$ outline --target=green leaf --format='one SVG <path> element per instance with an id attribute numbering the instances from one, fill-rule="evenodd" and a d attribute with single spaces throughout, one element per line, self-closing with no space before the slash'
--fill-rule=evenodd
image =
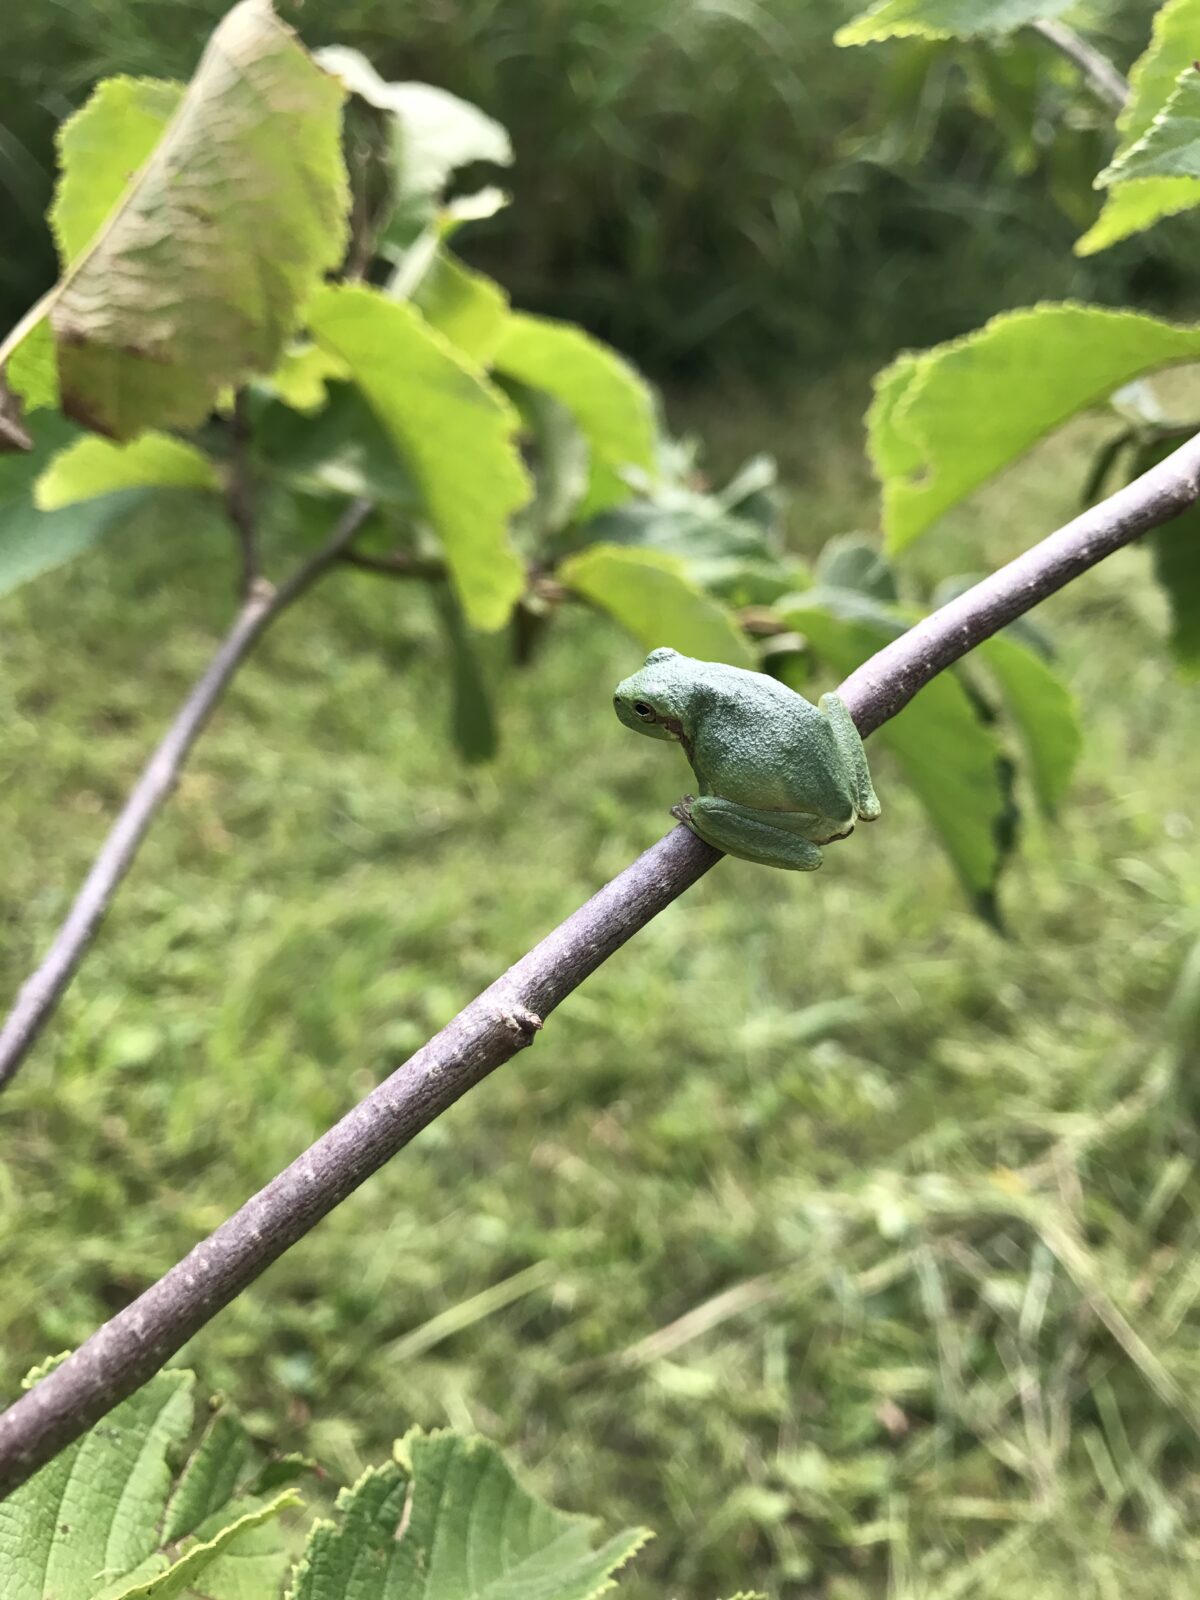
<path id="1" fill-rule="evenodd" d="M 277 1590 L 289 1557 L 279 1530 L 267 1527 L 299 1499 L 290 1488 L 266 1498 L 238 1490 L 239 1481 L 258 1470 L 253 1449 L 239 1422 L 223 1412 L 214 1420 L 172 1492 L 174 1465 L 194 1424 L 193 1373 L 171 1369 L 160 1373 L 0 1504 L 0 1551 L 6 1600 L 170 1600 L 193 1592 L 200 1576 L 205 1600 L 256 1600 Z"/>
<path id="2" fill-rule="evenodd" d="M 632 367 L 609 348 L 571 324 L 515 313 L 505 322 L 503 336 L 493 358 L 496 370 L 532 387 L 544 390 L 569 410 L 590 447 L 589 486 L 578 513 L 581 520 L 631 497 L 633 491 L 622 473 L 631 468 L 646 475 L 654 471 L 656 431 L 653 403 L 648 387 Z"/>
<path id="3" fill-rule="evenodd" d="M 1170 641 L 1171 648 L 1180 665 L 1190 674 L 1200 675 L 1200 508 L 1193 507 L 1188 512 L 1157 530 L 1150 537 L 1156 576 L 1168 596 L 1172 619 Z"/>
<path id="4" fill-rule="evenodd" d="M 1151 43 L 1130 72 L 1130 98 L 1117 123 L 1121 139 L 1111 167 L 1117 167 L 1150 130 L 1156 118 L 1163 112 L 1181 77 L 1200 51 L 1200 0 L 1167 0 L 1155 15 Z M 1094 254 L 1168 216 L 1200 204 L 1200 180 L 1193 177 L 1156 176 L 1135 178 L 1113 185 L 1099 218 L 1075 246 L 1079 255 Z"/>
<path id="5" fill-rule="evenodd" d="M 284 402 L 268 400 L 253 407 L 251 445 L 256 464 L 267 474 L 303 492 L 322 496 L 363 497 L 418 516 L 423 508 L 420 490 L 411 471 L 397 455 L 394 443 L 357 387 L 348 382 L 325 380 L 326 404 L 315 415 L 304 416 Z M 345 371 L 345 364 L 331 356 L 329 360 Z"/>
<path id="6" fill-rule="evenodd" d="M 95 1600 L 97 1574 L 110 1581 L 133 1571 L 158 1549 L 156 1529 L 170 1490 L 169 1454 L 181 1448 L 193 1421 L 192 1374 L 175 1370 L 159 1373 L 78 1442 L 70 1445 L 0 1505 L 0 1549 L 5 1559 L 5 1600 Z"/>
<path id="7" fill-rule="evenodd" d="M 1001 839 L 1010 810 L 1000 747 L 956 675 L 943 672 L 922 688 L 908 705 L 880 728 L 876 736 L 892 752 L 909 786 L 915 791 L 969 894 L 985 915 L 994 915 L 995 886 L 1004 858 Z M 898 615 L 865 597 L 841 591 L 811 590 L 777 607 L 781 619 L 806 637 L 814 651 L 840 678 L 845 676 L 908 626 Z"/>
<path id="8" fill-rule="evenodd" d="M 432 326 L 470 357 L 484 366 L 489 366 L 502 339 L 510 315 L 507 295 L 492 279 L 467 267 L 443 248 L 438 249 L 412 297 L 412 302 Z"/>
<path id="9" fill-rule="evenodd" d="M 451 671 L 451 731 L 454 742 L 463 760 L 470 765 L 492 760 L 498 748 L 498 735 L 487 675 L 479 656 L 478 643 L 472 636 L 453 590 L 445 583 L 432 583 L 430 587 L 431 598 L 448 648 Z"/>
<path id="10" fill-rule="evenodd" d="M 821 587 L 848 589 L 884 602 L 895 601 L 898 597 L 895 573 L 886 556 L 874 542 L 858 534 L 847 534 L 834 537 L 823 547 L 815 568 L 815 582 Z"/>
<path id="11" fill-rule="evenodd" d="M 185 86 L 171 81 L 117 77 L 102 81 L 84 106 L 61 125 L 57 139 L 61 176 L 49 215 L 64 272 L 79 259 L 154 149 L 185 94 Z"/>
<path id="12" fill-rule="evenodd" d="M 1083 744 L 1076 703 L 1067 686 L 1043 657 L 1004 632 L 982 642 L 974 653 L 995 679 L 1003 696 L 1006 710 L 1022 739 L 1028 757 L 1032 782 L 1041 808 L 1052 815 L 1068 788 Z"/>
<path id="13" fill-rule="evenodd" d="M 1184 178 L 1200 180 L 1200 67 L 1191 64 L 1181 76 L 1174 91 L 1145 134 L 1111 163 L 1096 179 L 1097 187 L 1110 187 L 1117 183 L 1150 178 Z M 1198 183 L 1196 194 L 1200 203 L 1200 187 Z"/>
<path id="14" fill-rule="evenodd" d="M 687 575 L 686 565 L 679 557 L 653 550 L 596 543 L 563 561 L 555 573 L 562 583 L 612 615 L 648 649 L 667 645 L 700 659 L 717 660 L 744 667 L 754 667 L 755 659 L 732 614 L 700 589 Z"/>
<path id="15" fill-rule="evenodd" d="M 118 524 L 130 520 L 147 498 L 143 492 L 117 493 L 52 512 L 38 510 L 33 501 L 34 485 L 58 449 L 79 437 L 79 430 L 57 416 L 40 417 L 33 450 L 21 455 L 0 455 L 0 595 L 86 551 Z"/>
<path id="16" fill-rule="evenodd" d="M 243 0 L 222 20 L 167 130 L 89 245 L 0 348 L 0 368 L 47 321 L 54 335 L 62 409 L 96 431 L 125 440 L 150 427 L 188 428 L 202 421 L 222 387 L 275 366 L 310 291 L 343 256 L 348 198 L 340 145 L 341 87 L 314 64 L 263 0 Z M 60 234 L 70 244 L 90 214 L 77 189 L 96 162 L 89 144 L 83 178 L 71 180 L 59 218 Z M 44 383 L 33 393 L 9 376 L 29 404 L 45 403 Z"/>
<path id="17" fill-rule="evenodd" d="M 430 519 L 445 549 L 448 565 L 470 623 L 486 632 L 502 626 L 524 586 L 524 569 L 509 539 L 509 519 L 529 497 L 531 485 L 517 449 L 518 417 L 513 407 L 464 355 L 432 329 L 413 308 L 360 285 L 325 286 L 310 303 L 308 321 L 315 340 L 343 360 L 418 486 Z"/>
<path id="18" fill-rule="evenodd" d="M 197 448 L 165 434 L 145 433 L 125 446 L 94 437 L 83 437 L 56 455 L 34 485 L 34 502 L 41 511 L 50 511 L 122 490 L 156 487 L 216 492 L 221 486 L 216 464 Z"/>
<path id="19" fill-rule="evenodd" d="M 415 1429 L 397 1444 L 395 1463 L 368 1472 L 339 1497 L 340 1525 L 325 1522 L 315 1525 L 288 1600 L 519 1600 L 591 1600 L 611 1586 L 611 1576 L 650 1536 L 642 1529 L 628 1529 L 594 1548 L 596 1521 L 559 1512 L 523 1489 L 493 1446 L 447 1433 L 426 1435 Z"/>
<path id="20" fill-rule="evenodd" d="M 1052 430 L 1140 375 L 1200 357 L 1200 328 L 1173 324 L 1142 314 L 1067 303 L 1034 307 L 999 316 L 973 334 L 918 355 L 906 354 L 881 374 L 868 420 L 869 450 L 882 487 L 888 549 L 901 551 L 950 508 Z"/>
<path id="21" fill-rule="evenodd" d="M 930 39 L 973 38 L 986 34 L 996 36 L 1013 32 L 1033 21 L 1052 18 L 1066 11 L 1073 0 L 879 0 L 870 9 L 841 28 L 835 36 L 835 42 L 841 46 L 857 45 L 899 37 L 917 36 Z"/>
<path id="22" fill-rule="evenodd" d="M 328 401 L 330 380 L 348 378 L 344 362 L 318 346 L 307 342 L 296 342 L 289 347 L 272 373 L 259 381 L 256 387 L 276 395 L 286 406 L 307 416 L 313 415 L 322 409 Z"/>

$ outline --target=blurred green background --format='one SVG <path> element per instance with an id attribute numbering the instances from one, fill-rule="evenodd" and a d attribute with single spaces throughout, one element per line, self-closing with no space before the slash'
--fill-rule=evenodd
<path id="1" fill-rule="evenodd" d="M 1053 829 L 1033 818 L 1004 890 L 1005 937 L 972 917 L 916 803 L 873 755 L 885 816 L 805 879 L 727 861 L 598 973 L 521 1057 L 438 1122 L 192 1343 L 186 1358 L 272 1442 L 318 1456 L 330 1495 L 414 1422 L 486 1432 L 558 1503 L 659 1532 L 621 1588 L 635 1599 L 712 1600 L 742 1588 L 827 1600 L 1192 1595 L 1200 1488 L 1200 1183 L 1195 1094 L 1200 993 L 1196 690 L 1171 675 L 1160 594 L 1133 548 L 1044 607 L 1089 737 L 1070 803 Z M 616 724 L 604 688 L 637 662 L 637 647 L 594 617 L 568 612 L 535 670 L 506 672 L 500 759 L 467 772 L 444 733 L 449 689 L 436 621 L 418 590 L 341 572 L 280 623 L 229 693 L 46 1038 L 0 1106 L 0 1385 L 91 1331 L 227 1215 L 501 969 L 665 828 L 683 766 Z M 1179 224 L 1084 264 L 1070 255 L 1111 137 L 1058 58 L 1023 42 L 1002 56 L 916 45 L 838 53 L 828 40 L 849 7 L 741 0 L 416 0 L 407 4 L 285 7 L 310 43 L 357 43 L 387 75 L 427 79 L 473 98 L 513 131 L 515 204 L 466 245 L 526 305 L 573 316 L 615 341 L 665 385 L 672 421 L 705 436 L 718 482 L 755 448 L 779 456 L 794 550 L 877 520 L 859 424 L 873 362 L 1047 293 L 1185 308 L 1195 235 Z M 63 913 L 129 783 L 230 616 L 234 575 L 227 531 L 142 520 L 98 552 L 0 601 L 0 995 L 12 995 Z M 54 123 L 107 71 L 186 75 L 221 4 L 112 3 L 29 7 L 0 21 L 0 162 L 12 235 L 0 288 L 16 315 L 54 272 L 43 224 Z M 997 564 L 1070 515 L 1101 428 L 1081 423 L 994 484 L 919 548 L 924 577 Z M 1083 13 L 1123 66 L 1141 47 L 1152 6 L 1117 3 Z"/>

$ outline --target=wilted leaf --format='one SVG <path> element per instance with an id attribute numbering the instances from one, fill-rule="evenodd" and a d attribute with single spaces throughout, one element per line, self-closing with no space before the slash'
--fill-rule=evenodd
<path id="1" fill-rule="evenodd" d="M 974 901 L 988 914 L 993 914 L 995 886 L 1004 859 L 1000 836 L 1010 807 L 999 745 L 954 673 L 942 673 L 921 689 L 908 705 L 879 729 L 876 737 L 891 750 L 906 780 L 920 798 L 942 844 Z M 873 601 L 841 591 L 811 590 L 778 607 L 780 619 L 806 637 L 815 653 L 842 678 L 906 628 L 906 622 Z"/>
<path id="2" fill-rule="evenodd" d="M 965 496 L 1063 422 L 1103 400 L 1131 379 L 1171 364 L 1200 358 L 1200 328 L 1173 324 L 1137 313 L 1071 304 L 1044 305 L 999 316 L 973 334 L 918 355 L 906 354 L 881 374 L 868 420 L 869 446 L 876 473 L 883 485 L 884 521 L 890 550 L 902 549 Z"/>
<path id="3" fill-rule="evenodd" d="M 653 403 L 647 386 L 633 368 L 609 348 L 571 324 L 515 313 L 504 324 L 503 336 L 492 358 L 497 371 L 550 394 L 570 411 L 590 447 L 589 487 L 577 514 L 581 520 L 630 497 L 633 492 L 622 473 L 629 468 L 648 474 L 654 469 L 656 432 Z"/>
<path id="4" fill-rule="evenodd" d="M 687 575 L 685 563 L 678 557 L 657 551 L 594 543 L 561 563 L 556 574 L 562 583 L 608 612 L 648 649 L 666 645 L 700 659 L 717 660 L 744 667 L 753 667 L 756 661 L 732 614 L 698 587 Z"/>
<path id="5" fill-rule="evenodd" d="M 162 138 L 104 223 L 58 284 L 0 346 L 0 367 L 47 321 L 54 334 L 62 408 L 96 431 L 127 440 L 148 427 L 191 427 L 202 421 L 222 387 L 275 365 L 309 292 L 342 257 L 348 193 L 340 148 L 341 87 L 315 65 L 263 0 L 244 0 L 223 19 Z M 83 145 L 85 176 L 71 179 L 59 215 L 60 235 L 69 246 L 93 215 L 79 188 L 97 164 L 91 141 Z M 42 374 L 32 391 L 20 360 L 9 363 L 8 381 L 30 405 L 47 402 Z M 107 128 L 115 108 L 108 97 L 95 116 Z M 143 135 L 153 115 L 140 118 Z"/>
<path id="6" fill-rule="evenodd" d="M 79 438 L 79 430 L 53 414 L 39 419 L 34 448 L 29 454 L 0 455 L 0 595 L 86 551 L 112 529 L 131 519 L 147 498 L 143 492 L 117 493 L 52 512 L 39 511 L 33 503 L 34 485 L 58 449 Z"/>
<path id="7" fill-rule="evenodd" d="M 39 510 L 50 511 L 118 491 L 142 488 L 172 488 L 216 492 L 221 485 L 215 463 L 198 448 L 162 433 L 146 433 L 124 446 L 94 437 L 83 437 L 56 455 L 35 483 L 34 500 Z"/>
<path id="8" fill-rule="evenodd" d="M 1200 0 L 1166 0 L 1155 15 L 1151 43 L 1130 72 L 1130 98 L 1117 123 L 1121 138 L 1110 172 L 1115 169 L 1144 137 L 1173 94 L 1180 77 L 1200 53 Z M 1200 204 L 1200 179 L 1184 176 L 1147 176 L 1114 183 L 1098 219 L 1075 246 L 1080 255 L 1092 254 L 1149 227 L 1162 218 Z"/>
<path id="9" fill-rule="evenodd" d="M 159 141 L 185 93 L 185 86 L 171 81 L 114 77 L 100 82 L 85 105 L 60 126 L 57 141 L 61 174 L 49 217 L 57 241 L 62 269 L 66 271 L 89 245 Z"/>
<path id="10" fill-rule="evenodd" d="M 204 1575 L 203 1593 L 213 1600 L 240 1600 L 239 1574 L 227 1566 L 222 1580 L 218 1563 L 251 1547 L 262 1526 L 298 1500 L 287 1490 L 268 1500 L 235 1495 L 238 1472 L 220 1474 L 219 1483 L 207 1472 L 207 1489 L 191 1506 L 204 1511 L 204 1520 L 183 1526 L 171 1513 L 173 1465 L 193 1425 L 193 1374 L 172 1369 L 158 1374 L 75 1444 L 70 1445 L 0 1505 L 0 1559 L 3 1563 L 4 1600 L 171 1600 Z M 269 1587 L 279 1584 L 287 1555 L 278 1537 L 268 1558 L 258 1537 L 255 1571 Z M 219 1442 L 223 1449 L 235 1442 L 223 1431 Z M 239 1467 L 245 1465 L 249 1450 L 236 1454 Z M 206 1441 L 197 1455 L 212 1454 Z M 178 1543 L 184 1533 L 194 1536 L 187 1544 Z"/>
<path id="11" fill-rule="evenodd" d="M 1165 106 L 1142 137 L 1114 160 L 1096 180 L 1097 186 L 1109 187 L 1118 183 L 1149 178 L 1186 178 L 1200 181 L 1200 68 L 1193 64 L 1186 69 Z M 1196 199 L 1200 201 L 1199 185 Z"/>
<path id="12" fill-rule="evenodd" d="M 972 38 L 985 34 L 997 36 L 1012 32 L 1035 20 L 1052 18 L 1067 10 L 1073 0 L 878 0 L 870 9 L 841 28 L 835 36 L 835 42 L 843 46 L 869 43 L 894 37 L 915 36 L 935 39 L 950 38 Z"/>
<path id="13" fill-rule="evenodd" d="M 467 1440 L 450 1433 L 423 1434 L 415 1430 L 397 1444 L 397 1462 L 369 1471 L 338 1498 L 340 1522 L 315 1525 L 288 1600 L 502 1600 L 591 1600 L 611 1586 L 611 1575 L 650 1537 L 644 1530 L 628 1529 L 595 1548 L 595 1519 L 566 1515 L 527 1493 L 514 1479 L 499 1452 L 481 1440 Z"/>
<path id="14" fill-rule="evenodd" d="M 348 89 L 395 119 L 397 146 L 397 183 L 402 196 L 439 197 L 452 173 L 459 167 L 479 161 L 508 166 L 514 157 L 507 130 L 475 106 L 442 89 L 418 82 L 385 82 L 360 51 L 333 45 L 316 53 L 316 60 L 329 72 L 339 77 Z"/>
<path id="15" fill-rule="evenodd" d="M 502 626 L 524 586 L 524 570 L 509 537 L 509 519 L 529 497 L 531 485 L 517 449 L 518 416 L 512 406 L 464 355 L 428 325 L 414 309 L 363 286 L 326 286 L 312 299 L 307 319 L 316 342 L 342 359 L 419 488 L 431 522 L 443 544 L 450 571 L 470 622 L 487 631 Z"/>

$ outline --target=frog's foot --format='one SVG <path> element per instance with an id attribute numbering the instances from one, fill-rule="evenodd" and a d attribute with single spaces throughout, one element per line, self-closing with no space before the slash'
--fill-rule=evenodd
<path id="1" fill-rule="evenodd" d="M 695 801 L 695 796 L 689 794 L 683 796 L 675 805 L 670 808 L 670 814 L 676 818 L 679 822 L 688 827 L 692 827 L 692 807 Z"/>

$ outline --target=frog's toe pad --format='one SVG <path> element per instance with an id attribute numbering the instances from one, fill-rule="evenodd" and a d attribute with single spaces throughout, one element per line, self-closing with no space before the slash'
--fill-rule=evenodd
<path id="1" fill-rule="evenodd" d="M 676 818 L 679 822 L 687 826 L 692 826 L 691 808 L 696 796 L 688 794 L 681 797 L 679 801 L 670 808 L 670 814 Z"/>

